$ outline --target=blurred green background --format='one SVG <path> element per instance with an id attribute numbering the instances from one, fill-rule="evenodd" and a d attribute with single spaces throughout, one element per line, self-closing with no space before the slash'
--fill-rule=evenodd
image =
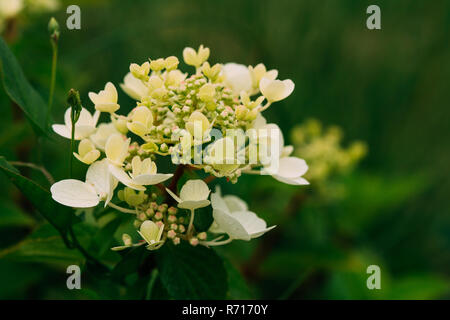
<path id="1" fill-rule="evenodd" d="M 210 62 L 235 62 L 252 65 L 262 62 L 270 69 L 277 68 L 281 79 L 291 78 L 295 83 L 295 91 L 289 98 L 272 106 L 265 114 L 268 121 L 278 123 L 289 143 L 291 129 L 312 117 L 319 119 L 325 126 L 339 125 L 344 133 L 343 146 L 355 140 L 366 141 L 369 153 L 352 172 L 330 176 L 326 181 L 301 188 L 281 184 L 268 177 L 243 176 L 236 185 L 220 182 L 225 192 L 238 195 L 249 203 L 250 208 L 272 224 L 278 224 L 276 233 L 247 243 L 240 241 L 218 250 L 233 266 L 231 277 L 246 278 L 228 292 L 230 298 L 305 299 L 450 299 L 450 179 L 449 81 L 450 77 L 450 1 L 395 1 L 311 0 L 143 1 L 87 1 L 69 1 L 81 6 L 81 30 L 68 30 L 65 26 L 67 1 L 54 15 L 62 26 L 53 117 L 58 124 L 62 122 L 67 91 L 72 88 L 79 90 L 86 107 L 93 108 L 87 97 L 89 91 L 99 91 L 108 80 L 119 85 L 132 62 L 141 63 L 147 59 L 175 55 L 181 58 L 183 47 L 203 44 L 211 49 Z M 81 291 L 68 291 L 65 285 L 67 263 L 82 259 L 74 250 L 54 255 L 63 246 L 62 242 L 46 243 L 52 233 L 45 224 L 36 231 L 42 220 L 5 177 L 0 174 L 0 298 L 109 298 L 107 286 L 86 284 Z M 1 87 L 0 153 L 9 160 L 35 161 L 41 157 L 45 166 L 57 180 L 67 178 L 68 142 L 57 137 L 38 148 L 30 126 L 13 107 Z M 9 43 L 30 81 L 43 97 L 47 97 L 50 78 L 51 49 L 48 37 L 47 24 L 51 14 L 20 16 L 17 22 L 17 34 Z M 371 4 L 380 5 L 382 15 L 382 31 L 366 29 L 366 8 Z M 381 290 L 368 290 L 366 268 L 373 263 L 381 268 Z M 120 91 L 121 114 L 133 107 L 133 101 Z M 24 169 L 24 174 L 47 185 L 39 173 Z M 22 240 L 31 232 L 38 241 Z M 85 168 L 77 164 L 78 176 L 83 176 Z"/>

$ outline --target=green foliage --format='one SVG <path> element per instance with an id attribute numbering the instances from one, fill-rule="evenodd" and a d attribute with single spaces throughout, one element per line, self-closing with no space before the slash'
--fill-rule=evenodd
<path id="1" fill-rule="evenodd" d="M 162 283 L 172 298 L 176 299 L 221 299 L 225 298 L 227 290 L 227 274 L 222 259 L 211 249 L 201 246 L 193 247 L 183 242 L 176 246 L 168 243 L 156 252 L 157 263 Z"/>
<path id="2" fill-rule="evenodd" d="M 16 186 L 42 215 L 63 235 L 66 235 L 70 226 L 78 220 L 71 209 L 63 206 L 55 202 L 51 197 L 51 193 L 31 180 L 19 174 L 19 171 L 9 164 L 4 157 L 0 157 L 0 168 L 3 172 Z"/>
<path id="3" fill-rule="evenodd" d="M 4 40 L 0 37 L 0 75 L 6 92 L 12 101 L 14 101 L 22 110 L 30 121 L 37 132 L 41 134 L 43 133 L 48 134 L 48 127 L 46 122 L 47 112 L 47 106 L 39 94 L 30 84 L 26 78 L 23 71 L 15 57 L 6 44 Z"/>
<path id="4" fill-rule="evenodd" d="M 48 264 L 59 267 L 65 268 L 71 264 L 80 265 L 84 262 L 84 258 L 79 251 L 72 249 L 68 249 L 57 230 L 49 224 L 44 224 L 36 230 L 25 239 L 12 247 L 0 251 L 0 257 L 15 261 L 25 262 L 42 263 Z"/>

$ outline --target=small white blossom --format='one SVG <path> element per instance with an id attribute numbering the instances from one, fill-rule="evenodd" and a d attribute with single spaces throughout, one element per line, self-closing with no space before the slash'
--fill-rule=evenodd
<path id="1" fill-rule="evenodd" d="M 179 197 L 166 187 L 166 191 L 178 202 L 178 208 L 188 209 L 192 210 L 208 206 L 211 202 L 207 199 L 209 195 L 210 190 L 205 182 L 199 179 L 192 180 L 188 180 L 181 189 Z"/>
<path id="2" fill-rule="evenodd" d="M 100 151 L 96 149 L 94 145 L 91 140 L 87 139 L 83 139 L 79 144 L 78 149 L 78 153 L 74 152 L 74 156 L 79 160 L 84 163 L 89 165 L 96 161 L 100 156 Z"/>
<path id="3" fill-rule="evenodd" d="M 276 80 L 264 77 L 260 80 L 259 87 L 261 92 L 266 98 L 270 102 L 274 102 L 282 100 L 289 96 L 293 91 L 295 86 L 292 80 L 289 79 L 281 81 L 282 80 Z"/>
<path id="4" fill-rule="evenodd" d="M 148 108 L 144 106 L 140 106 L 132 110 L 131 115 L 131 122 L 126 123 L 129 130 L 137 135 L 142 137 L 149 133 L 151 128 L 153 124 L 153 117 L 152 113 Z"/>
<path id="5" fill-rule="evenodd" d="M 109 167 L 110 172 L 122 183 L 130 188 L 141 191 L 145 190 L 145 185 L 154 185 L 165 181 L 173 176 L 173 174 L 163 174 L 157 173 L 157 168 L 155 163 L 149 158 L 147 158 L 142 162 L 139 156 L 135 156 L 132 160 L 131 166 L 132 168 L 132 172 L 128 173 L 121 167 L 116 166 L 111 164 Z"/>
<path id="6" fill-rule="evenodd" d="M 222 71 L 225 78 L 224 81 L 227 86 L 232 90 L 234 94 L 238 95 L 243 91 L 250 93 L 252 90 L 253 82 L 251 74 L 247 67 L 245 65 L 234 63 L 228 63 L 223 66 Z"/>
<path id="7" fill-rule="evenodd" d="M 149 250 L 153 250 L 157 248 L 156 247 L 162 243 L 161 239 L 163 230 L 164 230 L 164 224 L 161 224 L 160 228 L 154 222 L 150 220 L 147 220 L 142 223 L 138 232 L 148 245 L 145 247 Z"/>
<path id="8" fill-rule="evenodd" d="M 113 195 L 114 190 L 117 185 L 117 181 L 110 173 L 108 169 L 108 164 L 106 160 L 102 160 L 94 163 L 88 169 L 86 176 L 86 182 L 73 179 L 62 180 L 52 185 L 50 191 L 54 200 L 66 206 L 78 208 L 88 208 L 97 206 L 100 201 L 105 201 L 105 207 L 109 202 Z"/>
<path id="9" fill-rule="evenodd" d="M 202 45 L 201 44 L 197 52 L 192 48 L 188 47 L 183 50 L 183 58 L 186 64 L 197 67 L 199 67 L 209 58 L 210 52 L 209 48 L 207 48 Z"/>
<path id="10" fill-rule="evenodd" d="M 105 86 L 104 90 L 101 90 L 99 93 L 89 92 L 89 96 L 90 100 L 94 103 L 95 109 L 101 112 L 113 113 L 119 109 L 120 107 L 118 103 L 118 94 L 116 89 L 114 85 L 109 81 Z"/>
<path id="11" fill-rule="evenodd" d="M 141 101 L 143 97 L 145 97 L 148 93 L 148 89 L 146 85 L 139 79 L 133 76 L 134 75 L 130 72 L 124 77 L 124 81 L 120 86 L 124 92 L 132 98 L 138 101 Z"/>
<path id="12" fill-rule="evenodd" d="M 98 120 L 100 113 L 96 111 L 92 117 L 91 113 L 84 108 L 82 108 L 79 118 L 75 124 L 75 140 L 80 140 L 85 138 L 92 134 L 95 130 Z M 72 132 L 71 109 L 72 108 L 68 108 L 64 115 L 64 124 L 56 124 L 52 125 L 53 131 L 64 138 L 71 139 Z"/>
<path id="13" fill-rule="evenodd" d="M 128 154 L 128 148 L 131 140 L 129 137 L 128 139 L 120 134 L 112 134 L 108 139 L 105 145 L 105 151 L 107 159 L 114 165 L 118 166 L 122 166 L 124 161 Z"/>
<path id="14" fill-rule="evenodd" d="M 274 226 L 268 227 L 265 221 L 257 216 L 256 214 L 248 210 L 247 204 L 239 198 L 235 196 L 229 196 L 221 197 L 220 189 L 216 189 L 216 192 L 211 194 L 211 203 L 213 210 L 214 223 L 210 231 L 216 233 L 226 233 L 232 239 L 249 241 L 253 238 L 256 238 L 276 227 Z"/>
<path id="15" fill-rule="evenodd" d="M 116 128 L 116 126 L 112 123 L 103 123 L 98 125 L 98 127 L 96 131 L 89 137 L 96 147 L 97 148 L 103 151 L 105 150 L 105 146 L 107 141 L 109 137 L 115 134 L 120 134 L 120 133 Z"/>

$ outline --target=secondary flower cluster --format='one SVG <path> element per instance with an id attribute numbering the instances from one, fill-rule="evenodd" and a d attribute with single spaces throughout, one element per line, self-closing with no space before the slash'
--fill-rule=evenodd
<path id="1" fill-rule="evenodd" d="M 309 170 L 304 160 L 291 156 L 293 146 L 284 146 L 282 132 L 276 124 L 267 124 L 261 113 L 274 102 L 282 100 L 292 93 L 295 84 L 290 80 L 277 80 L 277 70 L 267 71 L 263 63 L 253 67 L 233 63 L 209 65 L 208 61 L 210 50 L 200 45 L 198 51 L 187 47 L 183 52 L 184 63 L 196 68 L 191 76 L 178 69 L 179 60 L 173 56 L 147 61 L 141 64 L 131 64 L 129 72 L 121 85 L 122 90 L 137 101 L 135 107 L 127 116 L 115 113 L 120 109 L 116 87 L 109 81 L 99 93 L 90 92 L 89 97 L 97 110 L 92 114 L 83 108 L 73 128 L 70 108 L 66 111 L 63 124 L 52 125 L 54 132 L 65 138 L 79 140 L 78 151 L 73 154 L 78 160 L 89 166 L 85 181 L 70 179 L 59 181 L 51 187 L 52 198 L 61 204 L 77 208 L 95 207 L 101 202 L 119 211 L 136 215 L 135 225 L 142 239 L 134 244 L 131 235 L 123 234 L 123 245 L 112 249 L 119 250 L 146 243 L 149 250 L 157 249 L 170 239 L 176 245 L 183 239 L 194 245 L 200 244 L 208 246 L 221 245 L 237 239 L 246 240 L 257 237 L 270 230 L 265 221 L 249 210 L 245 202 L 234 196 L 222 196 L 219 189 L 210 195 L 210 189 L 203 180 L 195 179 L 187 180 L 178 194 L 177 185 L 180 174 L 158 172 L 157 157 L 166 156 L 180 168 L 203 170 L 214 177 L 224 177 L 235 183 L 242 173 L 257 174 L 269 174 L 279 181 L 294 185 L 309 184 L 302 176 Z M 195 210 L 212 205 L 214 222 L 208 233 L 196 231 L 193 223 Z M 125 187 L 117 192 L 117 200 L 126 203 L 127 207 L 122 207 L 112 202 L 119 182 Z M 100 113 L 109 114 L 110 122 L 98 124 Z M 215 239 L 206 240 L 211 233 L 222 234 Z M 172 183 L 166 187 L 163 183 L 170 179 Z"/>
<path id="2" fill-rule="evenodd" d="M 317 183 L 324 181 L 332 175 L 344 173 L 351 169 L 364 157 L 367 152 L 367 145 L 359 140 L 352 143 L 346 148 L 342 146 L 342 129 L 336 126 L 331 126 L 324 129 L 319 121 L 315 119 L 309 119 L 303 124 L 296 127 L 292 130 L 291 139 L 295 147 L 295 154 L 301 154 L 311 165 L 305 177 L 310 181 Z"/>
<path id="3" fill-rule="evenodd" d="M 32 13 L 36 12 L 53 11 L 57 10 L 60 6 L 60 0 L 0 0 L 0 32 L 4 29 L 8 21 L 9 20 L 14 18 L 21 13 L 25 8 L 28 12 Z"/>

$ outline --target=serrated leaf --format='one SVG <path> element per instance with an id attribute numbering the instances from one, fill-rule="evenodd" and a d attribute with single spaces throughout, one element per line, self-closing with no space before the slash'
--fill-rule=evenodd
<path id="1" fill-rule="evenodd" d="M 18 170 L 8 163 L 4 157 L 0 157 L 0 170 L 4 172 L 11 182 L 15 184 L 16 186 L 34 206 L 54 227 L 60 231 L 62 235 L 66 235 L 69 227 L 78 220 L 71 209 L 63 206 L 54 201 L 51 197 L 51 193 L 33 181 L 21 175 Z"/>
<path id="2" fill-rule="evenodd" d="M 17 60 L 3 39 L 0 36 L 0 76 L 6 92 L 12 101 L 14 101 L 23 111 L 31 123 L 38 133 L 48 133 L 47 118 L 47 105 L 35 89 L 30 85 L 25 76 L 24 73 Z"/>
<path id="3" fill-rule="evenodd" d="M 156 252 L 156 256 L 158 268 L 162 283 L 171 297 L 175 299 L 224 299 L 227 292 L 227 274 L 222 260 L 212 249 L 201 246 L 194 247 L 184 242 L 176 246 L 171 243 L 166 244 Z"/>

